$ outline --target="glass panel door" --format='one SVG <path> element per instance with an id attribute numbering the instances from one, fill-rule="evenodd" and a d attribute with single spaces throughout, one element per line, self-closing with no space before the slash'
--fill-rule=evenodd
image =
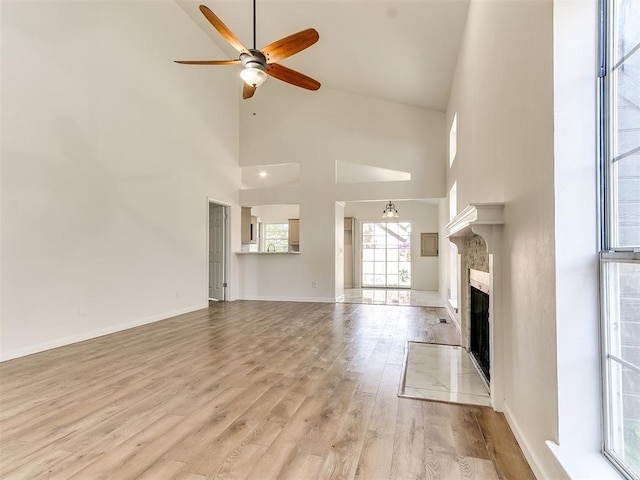
<path id="1" fill-rule="evenodd" d="M 362 287 L 399 288 L 411 288 L 411 222 L 363 222 L 362 227 Z"/>

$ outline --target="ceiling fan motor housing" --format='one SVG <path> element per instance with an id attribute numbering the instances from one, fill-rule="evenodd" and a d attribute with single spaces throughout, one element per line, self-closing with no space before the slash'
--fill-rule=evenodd
<path id="1" fill-rule="evenodd" d="M 256 68 L 262 70 L 266 68 L 267 63 L 266 58 L 264 54 L 258 50 L 252 49 L 248 51 L 251 53 L 242 53 L 240 56 L 240 60 L 244 68 Z"/>

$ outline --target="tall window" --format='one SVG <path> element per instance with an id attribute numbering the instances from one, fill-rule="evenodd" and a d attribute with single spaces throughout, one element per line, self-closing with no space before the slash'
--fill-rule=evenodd
<path id="1" fill-rule="evenodd" d="M 451 167 L 455 160 L 457 153 L 457 113 L 455 113 L 453 118 L 452 123 L 449 134 L 449 166 Z"/>
<path id="2" fill-rule="evenodd" d="M 630 478 L 640 479 L 640 0 L 600 0 L 601 4 L 599 86 L 600 96 L 601 226 L 601 276 L 605 422 L 604 441 L 605 455 Z"/>
<path id="3" fill-rule="evenodd" d="M 362 287 L 397 288 L 411 288 L 411 222 L 392 222 L 362 222 Z"/>
<path id="4" fill-rule="evenodd" d="M 452 307 L 456 309 L 458 308 L 458 274 L 459 270 L 458 251 L 457 247 L 451 240 L 449 243 L 449 281 L 448 298 Z M 449 194 L 449 221 L 453 220 L 457 214 L 457 181 L 452 184 Z"/>

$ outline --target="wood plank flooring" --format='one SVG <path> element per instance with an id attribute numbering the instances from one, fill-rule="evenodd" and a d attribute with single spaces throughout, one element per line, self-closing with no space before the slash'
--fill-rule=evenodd
<path id="1" fill-rule="evenodd" d="M 209 308 L 156 323 L 0 364 L 0 478 L 7 479 L 293 479 L 476 479 L 525 480 L 534 478 L 502 415 L 485 408 L 397 398 L 406 340 L 456 344 L 459 339 L 453 325 L 439 323 L 445 312 L 437 308 L 366 305 L 239 301 L 212 304 Z"/>

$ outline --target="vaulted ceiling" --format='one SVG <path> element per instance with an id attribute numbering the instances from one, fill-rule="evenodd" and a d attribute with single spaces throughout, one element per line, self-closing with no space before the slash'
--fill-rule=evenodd
<path id="1" fill-rule="evenodd" d="M 332 0 L 257 0 L 257 47 L 261 48 L 276 40 L 309 27 L 315 28 L 320 34 L 320 42 L 281 63 L 316 79 L 325 87 L 390 101 L 442 111 L 446 108 L 459 50 L 465 26 L 469 0 L 414 0 L 410 1 Z M 237 53 L 220 36 L 199 11 L 198 5 L 203 2 L 232 30 L 247 47 L 252 47 L 252 0 L 176 0 L 181 7 L 230 58 L 237 58 Z M 199 59 L 185 51 L 183 59 Z M 240 67 L 217 67 L 201 66 L 196 68 L 215 68 L 236 69 Z"/>

